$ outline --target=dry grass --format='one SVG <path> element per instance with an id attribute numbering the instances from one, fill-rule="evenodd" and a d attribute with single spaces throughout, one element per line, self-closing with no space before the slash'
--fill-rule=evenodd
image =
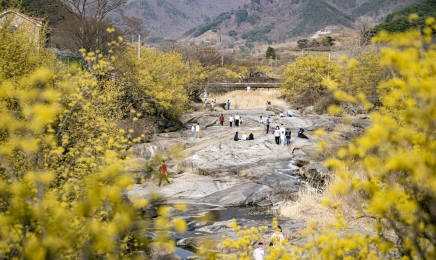
<path id="1" fill-rule="evenodd" d="M 279 210 L 279 214 L 284 217 L 298 219 L 304 219 L 308 222 L 314 221 L 318 223 L 323 226 L 327 223 L 334 221 L 335 217 L 334 210 L 324 207 L 320 202 L 325 198 L 312 189 L 305 189 L 300 192 L 300 197 L 298 201 L 294 202 L 287 202 L 281 205 Z"/>
<path id="2" fill-rule="evenodd" d="M 350 124 L 346 124 L 342 123 L 340 124 L 336 124 L 334 128 L 334 130 L 341 132 L 353 132 L 355 128 Z"/>
<path id="3" fill-rule="evenodd" d="M 279 210 L 279 214 L 284 217 L 300 219 L 304 219 L 308 222 L 317 222 L 319 227 L 324 227 L 329 224 L 337 222 L 335 215 L 335 211 L 333 208 L 324 206 L 321 202 L 325 199 L 334 202 L 340 202 L 341 205 L 340 212 L 348 224 L 350 228 L 371 232 L 375 232 L 374 226 L 376 222 L 373 218 L 365 217 L 357 217 L 357 213 L 361 206 L 361 200 L 357 199 L 360 195 L 356 193 L 343 196 L 333 195 L 331 191 L 331 187 L 336 184 L 334 180 L 333 183 L 328 185 L 326 191 L 322 194 L 317 193 L 314 189 L 305 189 L 301 191 L 299 200 L 294 202 L 287 202 L 282 204 Z M 367 178 L 361 169 L 358 168 L 353 170 L 354 177 L 361 178 Z"/>
<path id="4" fill-rule="evenodd" d="M 289 103 L 280 97 L 282 95 L 280 90 L 276 89 L 269 89 L 267 90 L 252 90 L 248 92 L 244 90 L 239 90 L 230 92 L 220 95 L 211 95 L 207 98 L 210 100 L 216 99 L 218 104 L 221 103 L 226 103 L 229 99 L 231 103 L 230 109 L 266 109 L 266 101 L 271 101 L 271 104 L 284 107 L 289 107 Z"/>

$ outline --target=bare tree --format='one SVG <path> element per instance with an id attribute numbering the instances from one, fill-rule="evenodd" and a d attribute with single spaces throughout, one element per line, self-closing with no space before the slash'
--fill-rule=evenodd
<path id="1" fill-rule="evenodd" d="M 374 18 L 366 15 L 358 17 L 355 21 L 354 24 L 355 29 L 359 30 L 360 36 L 360 45 L 362 46 L 366 45 L 370 43 L 371 35 L 371 31 L 374 27 L 376 24 L 376 22 Z"/>
<path id="2" fill-rule="evenodd" d="M 90 17 L 97 20 L 101 21 L 105 18 L 107 14 L 124 6 L 127 2 L 127 0 L 61 0 L 62 2 L 70 12 L 76 14 L 81 18 Z"/>
<path id="3" fill-rule="evenodd" d="M 74 17 L 76 18 L 69 19 L 59 24 L 59 28 L 54 28 L 55 32 L 52 37 L 52 42 L 61 49 L 69 49 L 77 54 L 79 49 L 83 48 L 89 51 L 102 51 L 104 54 L 109 48 L 108 43 L 116 39 L 121 34 L 117 29 L 114 33 L 110 33 L 106 30 L 112 25 L 105 21 L 99 21 L 93 18 L 82 18 Z"/>
<path id="4" fill-rule="evenodd" d="M 118 15 L 110 18 L 112 24 L 121 30 L 122 33 L 126 36 L 136 35 L 141 34 L 141 37 L 146 37 L 148 34 L 142 30 L 143 28 L 143 20 L 139 18 L 135 17 L 130 17 L 124 14 L 123 10 L 119 10 Z"/>

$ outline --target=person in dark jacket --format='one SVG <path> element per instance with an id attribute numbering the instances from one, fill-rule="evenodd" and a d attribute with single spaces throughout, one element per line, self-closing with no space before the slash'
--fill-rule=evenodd
<path id="1" fill-rule="evenodd" d="M 270 122 L 270 117 L 268 117 L 266 121 L 266 134 L 270 133 L 269 132 Z"/>
<path id="2" fill-rule="evenodd" d="M 239 141 L 240 140 L 238 136 L 238 132 L 236 132 L 234 137 L 234 141 Z"/>
<path id="3" fill-rule="evenodd" d="M 302 129 L 301 127 L 300 129 L 297 136 L 300 138 L 308 139 L 308 137 L 303 133 L 304 131 L 303 127 Z"/>
<path id="4" fill-rule="evenodd" d="M 248 139 L 249 140 L 254 140 L 254 138 L 253 133 L 250 133 Z"/>

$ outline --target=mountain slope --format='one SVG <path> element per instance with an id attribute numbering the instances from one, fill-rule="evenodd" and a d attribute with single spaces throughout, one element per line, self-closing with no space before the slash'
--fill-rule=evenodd
<path id="1" fill-rule="evenodd" d="M 388 15 L 384 21 L 380 24 L 375 27 L 372 34 L 376 34 L 379 30 L 385 30 L 393 33 L 395 32 L 404 31 L 411 27 L 411 26 L 424 27 L 426 18 L 431 17 L 436 18 L 436 0 L 426 0 L 425 2 L 414 4 Z M 413 13 L 419 14 L 419 19 L 412 24 L 409 21 L 409 15 Z"/>
<path id="2" fill-rule="evenodd" d="M 307 37 L 316 31 L 323 29 L 327 26 L 335 25 L 341 27 L 352 27 L 354 19 L 363 15 L 368 15 L 379 21 L 385 18 L 387 14 L 414 3 L 425 0 L 218 0 L 130 0 L 125 9 L 127 14 L 138 16 L 144 20 L 145 29 L 149 32 L 151 37 L 157 36 L 169 39 L 177 39 L 184 34 L 183 39 L 199 36 L 209 31 L 219 39 L 223 36 L 231 35 L 234 40 L 244 38 L 249 41 L 280 41 L 296 37 Z"/>
<path id="3" fill-rule="evenodd" d="M 220 13 L 230 11 L 245 3 L 250 0 L 221 0 L 217 1 L 207 0 L 130 0 L 124 8 L 126 14 L 135 16 L 143 19 L 145 28 L 150 34 L 150 36 L 157 36 L 170 39 L 174 39 L 181 35 L 189 29 L 201 24 L 209 21 L 219 15 Z"/>

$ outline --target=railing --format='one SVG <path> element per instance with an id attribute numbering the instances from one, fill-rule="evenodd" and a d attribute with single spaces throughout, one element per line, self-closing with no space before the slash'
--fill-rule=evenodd
<path id="1" fill-rule="evenodd" d="M 258 82 L 260 83 L 251 82 L 249 83 L 245 82 L 241 83 L 237 82 L 238 83 L 219 82 L 212 82 L 214 83 L 209 83 L 209 85 L 220 86 L 218 87 L 229 88 L 235 88 L 246 89 L 249 85 L 250 87 L 250 89 L 259 88 L 280 88 L 281 83 L 264 83 Z"/>

